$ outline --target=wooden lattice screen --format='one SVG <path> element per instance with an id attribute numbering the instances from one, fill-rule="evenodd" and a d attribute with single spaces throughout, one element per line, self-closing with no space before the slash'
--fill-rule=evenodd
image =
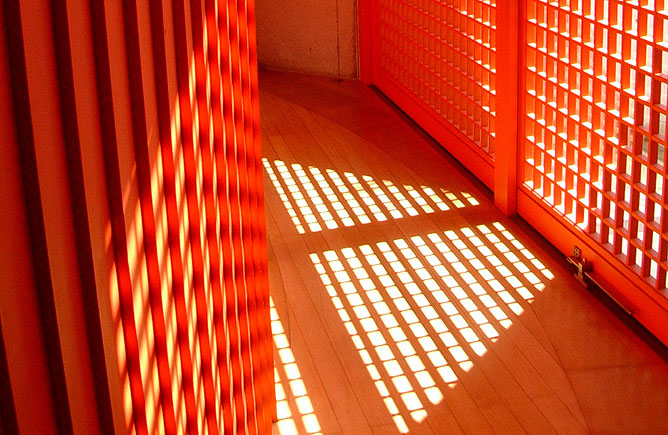
<path id="1" fill-rule="evenodd" d="M 273 363 L 267 271 L 253 2 L 244 0 L 173 1 L 169 0 L 55 0 L 50 2 L 6 0 L 0 8 L 0 114 L 2 118 L 3 209 L 2 256 L 11 272 L 3 283 L 1 323 L 12 395 L 3 390 L 1 426 L 14 422 L 22 433 L 109 433 L 270 433 L 274 404 Z M 5 419 L 7 409 L 14 409 L 16 419 Z"/>
<path id="2" fill-rule="evenodd" d="M 370 0 L 360 2 L 361 54 L 362 79 L 381 90 L 494 192 L 496 204 L 507 214 L 519 213 L 568 256 L 576 245 L 594 265 L 597 281 L 609 290 L 615 299 L 663 340 L 668 341 L 668 293 L 665 286 L 668 269 L 668 212 L 666 160 L 668 100 L 668 3 L 664 0 L 464 0 Z"/>

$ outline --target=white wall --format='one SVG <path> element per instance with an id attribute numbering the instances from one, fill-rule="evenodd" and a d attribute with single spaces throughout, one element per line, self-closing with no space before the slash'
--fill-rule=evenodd
<path id="1" fill-rule="evenodd" d="M 357 77 L 357 0 L 255 0 L 256 8 L 258 51 L 259 65 L 275 69 L 347 77 Z"/>

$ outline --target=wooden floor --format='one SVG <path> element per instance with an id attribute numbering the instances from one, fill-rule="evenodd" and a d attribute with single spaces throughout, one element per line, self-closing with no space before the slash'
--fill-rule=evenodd
<path id="1" fill-rule="evenodd" d="M 275 424 L 274 433 L 374 434 L 527 433 L 668 433 L 668 364 L 623 323 L 571 278 L 562 257 L 519 219 L 508 219 L 494 208 L 488 192 L 380 96 L 356 82 L 264 71 L 260 78 L 271 286 L 279 421 Z"/>

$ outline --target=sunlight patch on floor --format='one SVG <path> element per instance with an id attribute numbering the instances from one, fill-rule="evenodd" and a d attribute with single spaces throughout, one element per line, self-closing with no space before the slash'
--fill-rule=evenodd
<path id="1" fill-rule="evenodd" d="M 305 384 L 285 330 L 273 301 L 271 299 L 271 322 L 275 351 L 278 355 L 275 361 L 275 382 L 277 418 L 274 433 L 282 435 L 292 435 L 300 433 L 315 434 L 321 433 L 321 427 L 315 412 Z"/>
<path id="2" fill-rule="evenodd" d="M 313 166 L 304 167 L 299 164 L 288 164 L 281 160 L 270 161 L 264 157 L 263 164 L 269 178 L 299 234 L 322 231 L 386 221 L 390 218 L 396 219 L 440 212 L 472 206 L 478 206 L 479 202 L 470 194 L 465 192 L 455 193 L 442 189 L 436 189 L 425 186 L 398 185 L 388 180 L 377 180 L 369 176 L 358 176 L 350 172 L 340 173 L 331 169 L 322 170 Z"/>
<path id="3" fill-rule="evenodd" d="M 420 423 L 427 417 L 429 407 L 442 402 L 448 389 L 456 386 L 461 376 L 472 369 L 477 359 L 483 357 L 501 336 L 503 330 L 512 326 L 514 317 L 521 315 L 534 300 L 534 293 L 544 289 L 544 281 L 554 277 L 501 223 L 497 223 L 418 236 L 322 253 L 312 253 L 310 257 L 338 314 L 388 411 L 400 432 L 408 433 L 410 420 Z"/>

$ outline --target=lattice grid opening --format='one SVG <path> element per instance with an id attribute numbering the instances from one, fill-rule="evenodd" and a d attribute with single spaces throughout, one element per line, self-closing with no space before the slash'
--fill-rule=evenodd
<path id="1" fill-rule="evenodd" d="M 380 69 L 399 83 L 463 134 L 485 153 L 494 156 L 495 125 L 496 21 L 495 15 L 496 0 L 437 1 L 433 0 L 380 0 Z"/>
<path id="2" fill-rule="evenodd" d="M 526 45 L 523 49 L 526 58 L 524 103 L 523 186 L 551 206 L 570 223 L 578 227 L 657 289 L 665 293 L 668 264 L 668 204 L 666 174 L 666 120 L 668 112 L 668 3 L 664 0 L 561 0 L 557 1 L 527 0 Z"/>

